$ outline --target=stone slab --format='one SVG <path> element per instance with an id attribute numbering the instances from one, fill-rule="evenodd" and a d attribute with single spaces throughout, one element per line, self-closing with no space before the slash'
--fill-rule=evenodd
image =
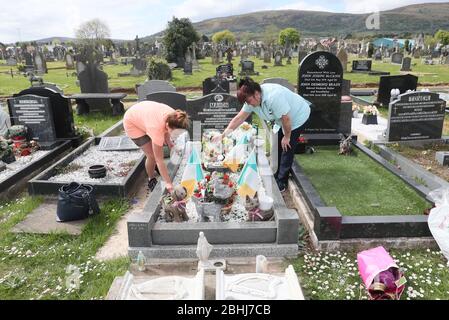
<path id="1" fill-rule="evenodd" d="M 56 215 L 57 203 L 47 203 L 41 205 L 30 213 L 26 218 L 26 219 L 16 225 L 11 231 L 15 233 L 30 233 L 39 234 L 62 233 L 67 233 L 71 235 L 80 235 L 83 227 L 88 223 L 88 219 L 78 221 L 66 222 L 56 222 Z"/>

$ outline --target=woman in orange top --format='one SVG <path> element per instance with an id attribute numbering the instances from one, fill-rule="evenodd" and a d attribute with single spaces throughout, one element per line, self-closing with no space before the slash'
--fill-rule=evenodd
<path id="1" fill-rule="evenodd" d="M 187 129 L 190 124 L 189 118 L 185 111 L 175 110 L 167 105 L 151 101 L 143 101 L 134 105 L 125 112 L 123 124 L 126 134 L 131 139 L 142 149 L 146 156 L 146 170 L 149 178 L 148 185 L 151 192 L 157 183 L 155 176 L 155 169 L 157 164 L 160 174 L 166 184 L 166 187 L 169 192 L 173 192 L 173 187 L 172 182 L 169 176 L 167 166 L 165 165 L 163 147 L 164 143 L 173 148 L 173 143 L 170 138 L 170 134 L 176 129 Z"/>

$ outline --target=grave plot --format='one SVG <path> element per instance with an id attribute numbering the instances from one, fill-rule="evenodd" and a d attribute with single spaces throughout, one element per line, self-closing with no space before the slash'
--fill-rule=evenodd
<path id="1" fill-rule="evenodd" d="M 142 213 L 131 216 L 128 221 L 129 254 L 135 258 L 140 250 L 149 258 L 194 258 L 199 232 L 203 232 L 209 241 L 216 249 L 213 253 L 217 257 L 250 256 L 261 254 L 269 256 L 293 256 L 297 254 L 297 249 L 299 220 L 295 211 L 287 208 L 281 194 L 276 187 L 275 181 L 263 148 L 258 148 L 257 157 L 251 152 L 248 157 L 247 165 L 257 163 L 259 182 L 258 192 L 265 193 L 272 198 L 272 218 L 267 221 L 260 221 L 250 218 L 245 202 L 241 197 L 234 194 L 230 198 L 223 197 L 226 201 L 220 202 L 219 192 L 214 192 L 223 188 L 236 186 L 241 174 L 246 168 L 238 169 L 236 174 L 230 173 L 223 173 L 223 168 L 216 168 L 215 155 L 205 144 L 203 139 L 203 149 L 200 142 L 188 142 L 182 160 L 176 164 L 169 163 L 169 170 L 175 186 L 188 182 L 184 175 L 199 151 L 206 151 L 206 160 L 196 163 L 195 171 L 202 167 L 204 171 L 204 177 L 198 187 L 194 187 L 193 195 L 185 200 L 187 218 L 180 220 L 168 220 L 165 211 L 167 195 L 160 182 L 152 193 Z M 261 196 L 257 197 L 262 204 Z M 208 198 L 212 193 L 214 198 Z M 265 213 L 261 210 L 260 215 Z"/>
<path id="2" fill-rule="evenodd" d="M 16 161 L 5 165 L 4 169 L 0 173 L 0 197 L 8 197 L 26 184 L 30 178 L 36 175 L 51 164 L 60 158 L 66 152 L 71 149 L 71 144 L 70 140 L 65 142 L 59 142 L 57 146 L 50 150 L 39 150 L 27 156 L 23 156 L 16 159 Z"/>
<path id="3" fill-rule="evenodd" d="M 430 237 L 430 232 L 427 225 L 426 211 L 434 205 L 428 197 L 430 189 L 405 175 L 392 164 L 364 146 L 354 141 L 353 146 L 353 154 L 349 156 L 338 155 L 340 149 L 336 146 L 320 146 L 315 148 L 316 153 L 297 156 L 296 162 L 292 170 L 294 179 L 312 212 L 311 216 L 303 217 L 313 224 L 313 230 L 318 240 L 334 240 L 370 238 Z"/>
<path id="4" fill-rule="evenodd" d="M 89 184 L 93 185 L 97 196 L 116 196 L 125 197 L 129 195 L 136 182 L 144 171 L 145 159 L 143 154 L 140 150 L 126 151 L 117 151 L 108 143 L 103 143 L 103 146 L 109 147 L 108 151 L 100 151 L 100 143 L 103 138 L 114 137 L 115 134 L 122 132 L 122 123 L 121 121 L 109 129 L 99 137 L 91 138 L 78 148 L 33 179 L 29 183 L 29 193 L 33 195 L 56 195 L 60 187 L 73 181 Z M 106 169 L 106 176 L 98 179 L 89 177 L 88 168 L 94 165 L 104 165 Z M 124 139 L 114 140 L 121 143 L 123 148 Z M 126 150 L 132 149 L 131 146 L 124 146 Z"/>

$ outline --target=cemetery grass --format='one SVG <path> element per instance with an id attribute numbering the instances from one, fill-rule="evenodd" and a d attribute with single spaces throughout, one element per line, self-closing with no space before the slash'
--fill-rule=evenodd
<path id="1" fill-rule="evenodd" d="M 111 127 L 119 121 L 123 119 L 122 115 L 113 116 L 109 113 L 95 112 L 91 112 L 86 115 L 77 115 L 74 111 L 74 121 L 78 129 L 91 135 L 98 135 L 102 133 L 106 130 Z"/>
<path id="2" fill-rule="evenodd" d="M 75 300 L 104 299 L 115 277 L 124 273 L 129 268 L 129 258 L 123 258 L 104 263 L 95 260 L 95 254 L 112 233 L 118 220 L 128 210 L 129 206 L 125 200 L 110 200 L 100 204 L 101 213 L 91 218 L 78 237 L 62 233 L 56 233 L 48 235 L 16 234 L 10 232 L 11 228 L 26 217 L 29 213 L 43 202 L 43 198 L 23 196 L 16 200 L 0 204 L 0 300 L 7 299 L 42 299 Z M 79 283 L 79 288 L 70 288 L 70 283 Z"/>
<path id="3" fill-rule="evenodd" d="M 369 298 L 358 271 L 356 252 L 314 252 L 310 251 L 290 262 L 294 267 L 299 277 L 301 286 L 306 299 L 315 300 L 365 300 Z M 390 255 L 403 270 L 407 281 L 401 300 L 445 300 L 449 299 L 449 270 L 447 261 L 441 252 L 428 249 L 421 249 L 417 250 L 391 250 Z"/>
<path id="4" fill-rule="evenodd" d="M 286 78 L 292 84 L 297 85 L 298 63 L 297 59 L 292 59 L 292 65 L 286 65 L 286 60 L 283 61 L 284 66 L 278 67 L 274 67 L 274 59 L 271 63 L 265 64 L 260 58 L 249 57 L 255 64 L 255 71 L 261 73 L 257 76 L 252 76 L 257 82 L 267 78 L 278 77 Z M 215 75 L 217 65 L 213 65 L 210 58 L 199 60 L 200 71 L 193 71 L 193 75 L 184 75 L 183 69 L 174 69 L 171 83 L 178 88 L 201 88 L 203 80 L 208 77 Z M 66 70 L 64 62 L 48 62 L 48 74 L 43 75 L 44 81 L 54 83 L 62 88 L 65 94 L 69 94 L 80 93 L 80 89 L 76 84 L 77 77 L 74 70 Z M 407 73 L 417 74 L 419 77 L 419 83 L 440 84 L 449 84 L 449 65 L 435 65 L 431 66 L 422 64 L 420 59 L 412 59 L 412 71 Z M 109 88 L 121 88 L 135 92 L 135 84 L 142 83 L 147 79 L 146 74 L 139 77 L 118 77 L 118 73 L 130 72 L 131 65 L 120 65 L 104 65 L 103 69 L 109 76 Z M 19 74 L 15 74 L 13 79 L 9 73 L 11 69 L 16 73 L 18 67 L 0 66 L 0 95 L 12 96 L 11 95 L 29 87 L 30 84 L 27 78 Z M 372 76 L 361 74 L 353 74 L 349 72 L 351 70 L 352 60 L 357 60 L 356 56 L 351 55 L 348 65 L 348 71 L 344 76 L 345 79 L 351 80 L 353 85 L 357 85 L 362 86 L 366 84 L 377 86 L 379 82 L 380 76 Z M 386 71 L 394 75 L 402 74 L 400 70 L 401 66 L 392 64 L 388 62 L 374 61 L 373 59 L 372 70 Z M 240 58 L 236 57 L 233 61 L 234 67 L 234 74 L 238 75 L 240 68 L 239 64 Z M 269 69 L 262 69 L 262 65 L 266 65 Z"/>
<path id="5" fill-rule="evenodd" d="M 337 207 L 343 216 L 382 215 L 423 215 L 424 210 L 431 207 L 429 203 L 398 178 L 376 163 L 360 151 L 354 149 L 352 156 L 346 156 L 338 155 L 338 146 L 317 146 L 313 155 L 297 155 L 296 159 L 326 205 L 330 207 Z"/>

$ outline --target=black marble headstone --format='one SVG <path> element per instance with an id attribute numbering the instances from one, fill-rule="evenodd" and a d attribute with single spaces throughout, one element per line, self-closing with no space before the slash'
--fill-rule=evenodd
<path id="1" fill-rule="evenodd" d="M 414 140 L 437 139 L 441 139 L 442 135 L 445 112 L 446 101 L 441 99 L 437 93 L 425 92 L 413 92 L 400 95 L 398 99 L 390 103 L 389 108 L 389 118 L 387 132 L 387 137 L 388 141 L 405 141 Z"/>
<path id="2" fill-rule="evenodd" d="M 187 100 L 187 111 L 191 119 L 192 123 L 189 134 L 193 139 L 195 141 L 201 141 L 203 131 L 207 129 L 215 129 L 222 131 L 228 126 L 230 122 L 240 111 L 242 107 L 237 98 L 228 94 L 211 94 L 196 100 Z"/>
<path id="3" fill-rule="evenodd" d="M 371 71 L 372 67 L 372 61 L 370 60 L 354 60 L 352 64 L 352 71 L 355 72 L 367 72 Z"/>
<path id="4" fill-rule="evenodd" d="M 409 90 L 416 90 L 418 81 L 418 77 L 408 74 L 407 75 L 385 76 L 381 76 L 380 80 L 377 101 L 381 106 L 388 106 L 390 102 L 391 92 L 392 89 L 399 89 L 401 94 L 405 93 Z"/>
<path id="5" fill-rule="evenodd" d="M 179 109 L 185 111 L 187 111 L 187 100 L 185 95 L 183 94 L 178 93 L 174 92 L 158 92 L 147 95 L 146 100 L 151 101 L 153 101 L 165 104 L 173 108 L 174 109 Z"/>
<path id="6" fill-rule="evenodd" d="M 67 139 L 76 137 L 76 134 L 73 116 L 73 112 L 71 104 L 69 99 L 65 97 L 60 93 L 55 90 L 45 87 L 31 87 L 31 88 L 24 90 L 17 94 L 13 95 L 14 98 L 19 97 L 26 95 L 35 95 L 41 97 L 46 97 L 50 99 L 50 104 L 52 112 L 56 134 L 57 139 Z M 12 115 L 12 108 L 8 100 L 9 111 Z M 18 124 L 12 121 L 12 125 Z"/>
<path id="7" fill-rule="evenodd" d="M 405 57 L 402 62 L 401 71 L 411 71 L 411 61 L 412 61 L 410 57 Z"/>
<path id="8" fill-rule="evenodd" d="M 53 118 L 53 114 L 49 98 L 32 95 L 22 95 L 22 96 L 9 99 L 8 101 L 11 112 L 11 122 L 17 125 L 22 125 L 26 126 L 28 130 L 29 138 L 36 141 L 43 146 L 52 146 L 56 141 L 55 122 Z"/>
<path id="9" fill-rule="evenodd" d="M 306 124 L 305 131 L 308 133 L 339 133 L 339 128 L 341 105 L 343 70 L 340 60 L 332 53 L 323 51 L 320 51 L 309 54 L 303 61 L 299 68 L 298 81 L 298 94 L 312 103 L 311 110 L 311 115 Z"/>
<path id="10" fill-rule="evenodd" d="M 216 68 L 216 76 L 219 78 L 225 77 L 225 78 L 234 76 L 233 71 L 233 65 L 231 64 L 224 64 L 226 65 L 221 65 Z"/>
<path id="11" fill-rule="evenodd" d="M 193 64 L 190 62 L 185 62 L 184 65 L 184 74 L 187 75 L 192 75 L 193 69 Z"/>
<path id="12" fill-rule="evenodd" d="M 25 65 L 29 67 L 34 67 L 33 59 L 32 54 L 28 53 L 30 52 L 25 52 L 24 55 L 25 61 Z"/>
<path id="13" fill-rule="evenodd" d="M 80 83 L 81 93 L 109 93 L 108 80 L 108 76 L 106 73 L 99 69 L 97 64 L 85 64 L 85 68 L 79 72 L 78 77 Z M 112 107 L 108 99 L 86 99 L 91 111 L 110 111 Z"/>
<path id="14" fill-rule="evenodd" d="M 216 89 L 221 90 L 213 93 L 230 93 L 230 86 L 229 82 L 225 79 L 220 79 L 216 77 L 212 77 L 210 78 L 206 78 L 203 82 L 203 96 L 209 95 L 211 93 Z"/>

